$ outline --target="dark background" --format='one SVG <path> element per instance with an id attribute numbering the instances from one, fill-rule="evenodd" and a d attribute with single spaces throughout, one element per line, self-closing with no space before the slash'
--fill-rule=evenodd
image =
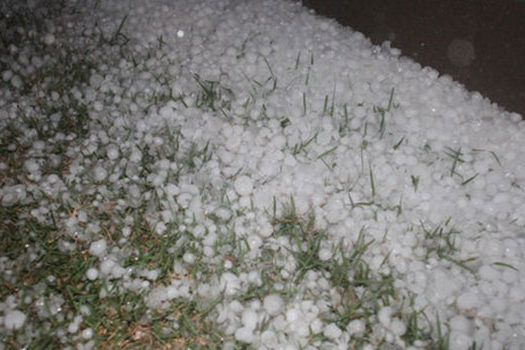
<path id="1" fill-rule="evenodd" d="M 389 39 L 394 47 L 401 49 L 403 55 L 411 57 L 423 66 L 431 66 L 443 74 L 447 74 L 463 84 L 470 90 L 479 92 L 507 110 L 519 113 L 525 118 L 525 1 L 511 0 L 303 0 L 303 4 L 319 14 L 336 19 L 340 23 L 361 32 L 372 40 L 375 45 Z"/>

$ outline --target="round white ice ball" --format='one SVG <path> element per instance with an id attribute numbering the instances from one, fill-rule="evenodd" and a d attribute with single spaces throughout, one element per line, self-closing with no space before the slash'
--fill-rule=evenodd
<path id="1" fill-rule="evenodd" d="M 94 280 L 98 278 L 99 273 L 97 269 L 95 268 L 89 268 L 86 272 L 86 277 L 90 280 Z"/>
<path id="2" fill-rule="evenodd" d="M 17 330 L 21 328 L 25 322 L 26 318 L 26 315 L 22 312 L 18 310 L 12 310 L 8 312 L 7 312 L 4 317 L 4 325 L 6 329 L 13 330 Z"/>
<path id="3" fill-rule="evenodd" d="M 89 252 L 92 256 L 96 256 L 100 258 L 105 255 L 106 250 L 107 248 L 107 244 L 105 239 L 100 239 L 100 240 L 92 242 L 89 248 Z"/>
<path id="4" fill-rule="evenodd" d="M 107 151 L 107 155 L 110 160 L 114 160 L 118 158 L 119 154 L 119 150 L 117 146 L 113 144 L 112 144 L 108 146 Z"/>
<path id="5" fill-rule="evenodd" d="M 243 311 L 242 316 L 242 322 L 245 327 L 251 330 L 255 329 L 258 320 L 257 319 L 257 314 L 254 310 L 250 309 L 247 309 Z"/>
<path id="6" fill-rule="evenodd" d="M 249 177 L 245 175 L 237 177 L 237 178 L 234 183 L 234 188 L 237 193 L 241 196 L 246 196 L 252 193 L 253 189 L 253 180 Z"/>
<path id="7" fill-rule="evenodd" d="M 102 166 L 98 166 L 94 169 L 93 174 L 94 178 L 96 182 L 101 182 L 105 180 L 108 175 L 108 173 L 106 169 L 105 170 Z"/>
<path id="8" fill-rule="evenodd" d="M 274 294 L 270 294 L 264 298 L 263 304 L 264 308 L 266 311 L 270 316 L 274 316 L 278 314 L 282 311 L 284 303 L 282 299 L 279 295 Z"/>

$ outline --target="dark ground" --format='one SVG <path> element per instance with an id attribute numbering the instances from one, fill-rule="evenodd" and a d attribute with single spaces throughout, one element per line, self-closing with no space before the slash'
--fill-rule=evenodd
<path id="1" fill-rule="evenodd" d="M 403 55 L 411 57 L 423 66 L 431 66 L 443 74 L 447 74 L 463 84 L 470 90 L 479 92 L 507 110 L 519 113 L 525 118 L 525 1 L 513 0 L 303 0 L 303 4 L 313 9 L 319 14 L 334 18 L 340 23 L 361 32 L 372 40 L 375 45 L 389 39 L 394 47 L 401 49 Z"/>

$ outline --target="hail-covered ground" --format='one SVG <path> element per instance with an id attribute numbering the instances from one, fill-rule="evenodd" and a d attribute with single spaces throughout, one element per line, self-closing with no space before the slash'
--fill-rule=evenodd
<path id="1" fill-rule="evenodd" d="M 250 1 L 158 1 L 86 1 L 7 3 L 1 5 L 0 98 L 0 348 L 107 348 L 342 349 L 522 349 L 525 343 L 525 122 L 434 70 L 411 61 L 387 43 L 374 47 L 362 34 L 315 15 L 297 3 L 280 0 Z"/>

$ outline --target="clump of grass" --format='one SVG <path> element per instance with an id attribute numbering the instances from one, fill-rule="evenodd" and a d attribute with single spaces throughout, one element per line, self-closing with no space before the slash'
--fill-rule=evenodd
<path id="1" fill-rule="evenodd" d="M 408 342 L 406 343 L 412 344 L 417 341 L 420 342 L 432 342 L 433 338 L 432 333 L 428 326 L 422 326 L 422 319 L 428 321 L 423 311 L 419 311 L 413 310 L 405 315 L 405 322 L 407 329 L 406 333 L 403 335 L 403 339 Z M 410 306 L 413 307 L 413 299 L 412 297 Z"/>
<path id="2" fill-rule="evenodd" d="M 234 95 L 232 90 L 224 85 L 219 81 L 204 79 L 198 74 L 194 74 L 193 76 L 200 90 L 195 99 L 195 104 L 197 108 L 207 108 L 212 111 L 223 110 L 231 110 L 231 104 Z"/>
<path id="3" fill-rule="evenodd" d="M 49 346 L 58 346 L 60 340 L 52 334 L 62 328 L 67 327 L 68 319 L 60 318 L 48 309 L 43 314 L 34 306 L 40 300 L 45 304 L 49 302 L 51 298 L 63 298 L 66 304 L 63 308 L 72 312 L 78 304 L 85 299 L 90 288 L 84 281 L 86 270 L 93 265 L 94 259 L 84 252 L 66 251 L 62 248 L 62 240 L 57 229 L 54 225 L 43 224 L 32 218 L 26 218 L 17 222 L 16 226 L 9 224 L 1 227 L 3 240 L 0 249 L 0 254 L 14 262 L 11 279 L 6 279 L 5 275 L 1 275 L 2 285 L 9 287 L 2 294 L 2 299 L 6 297 L 7 293 L 25 296 L 34 302 L 24 305 L 24 311 L 29 319 L 45 323 L 49 321 L 50 329 L 39 329 L 37 334 L 32 340 L 30 347 L 43 344 L 49 344 Z M 15 336 L 9 340 L 14 347 L 21 347 L 28 344 L 21 343 Z M 11 216 L 11 222 L 19 217 L 13 208 L 10 213 L 3 213 Z"/>
<path id="4" fill-rule="evenodd" d="M 420 223 L 424 234 L 425 242 L 425 246 L 427 249 L 427 257 L 435 252 L 439 255 L 448 254 L 453 254 L 457 251 L 456 244 L 456 237 L 459 233 L 451 224 L 451 218 L 449 218 L 442 224 L 437 225 L 431 229 L 425 227 L 424 223 Z"/>
<path id="5" fill-rule="evenodd" d="M 424 239 L 423 245 L 426 250 L 425 259 L 435 254 L 438 258 L 446 260 L 472 273 L 475 271 L 466 264 L 477 259 L 477 257 L 473 257 L 461 260 L 454 258 L 455 253 L 457 252 L 456 241 L 456 236 L 461 233 L 455 229 L 451 224 L 451 218 L 449 218 L 442 224 L 437 225 L 432 229 L 427 229 L 423 223 L 421 223 L 425 241 Z"/>
<path id="6" fill-rule="evenodd" d="M 86 279 L 86 271 L 97 264 L 97 258 L 88 254 L 87 248 L 80 241 L 68 240 L 76 248 L 71 250 L 64 249 L 64 243 L 68 242 L 61 228 L 51 224 L 43 224 L 31 217 L 20 220 L 27 208 L 20 205 L 8 208 L 1 207 L 3 220 L 0 229 L 3 238 L 0 247 L 0 254 L 13 261 L 12 279 L 8 279 L 2 274 L 0 284 L 4 287 L 0 295 L 3 300 L 11 293 L 29 298 L 34 302 L 23 304 L 22 310 L 31 321 L 48 327 L 39 327 L 37 333 L 28 340 L 14 333 L 4 338 L 4 342 L 16 348 L 27 347 L 59 347 L 75 344 L 79 339 L 69 339 L 59 335 L 69 327 L 72 317 L 82 313 L 82 308 L 88 306 L 90 310 L 89 314 L 84 314 L 83 327 L 94 329 L 94 339 L 99 348 L 159 348 L 171 345 L 186 347 L 219 348 L 226 337 L 208 315 L 216 304 L 197 299 L 175 299 L 168 309 L 150 310 L 145 303 L 143 293 L 118 287 L 110 280 L 102 277 L 92 282 Z M 177 244 L 184 233 L 178 232 L 160 236 L 154 233 L 146 220 L 140 217 L 146 210 L 145 205 L 134 214 L 138 215 L 127 242 L 120 246 L 119 251 L 127 256 L 123 261 L 123 268 L 156 269 L 159 273 L 154 284 L 168 284 L 173 277 L 173 267 L 175 260 L 180 259 L 189 246 Z M 59 299 L 61 312 L 56 313 L 52 307 L 39 307 L 36 303 L 50 304 Z M 111 241 L 119 241 L 119 236 L 110 228 L 107 233 Z M 100 295 L 105 290 L 105 296 Z"/>
<path id="7" fill-rule="evenodd" d="M 400 296 L 394 287 L 394 277 L 390 275 L 382 275 L 371 269 L 365 258 L 366 252 L 375 243 L 375 239 L 369 239 L 364 228 L 360 230 L 358 237 L 350 249 L 345 249 L 342 242 L 334 248 L 334 256 L 328 260 L 320 260 L 319 253 L 321 243 L 327 239 L 327 233 L 316 231 L 313 224 L 314 220 L 312 216 L 307 219 L 302 218 L 296 214 L 292 200 L 288 211 L 280 218 L 274 219 L 275 235 L 289 237 L 293 248 L 287 249 L 296 261 L 297 266 L 295 276 L 294 283 L 299 285 L 308 271 L 316 271 L 325 276 L 330 283 L 331 289 L 338 291 L 342 296 L 340 304 L 332 306 L 331 312 L 322 318 L 329 322 L 335 322 L 341 329 L 345 329 L 350 321 L 358 319 L 365 319 L 366 329 L 364 336 L 351 340 L 351 346 L 361 346 L 367 342 L 373 331 L 374 318 L 381 307 L 392 304 Z M 321 335 L 311 334 L 312 342 L 322 339 Z M 384 265 L 389 257 L 385 257 Z"/>

